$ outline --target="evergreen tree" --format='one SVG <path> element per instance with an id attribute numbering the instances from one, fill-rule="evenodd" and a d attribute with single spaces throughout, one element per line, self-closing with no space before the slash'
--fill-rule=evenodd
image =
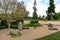
<path id="1" fill-rule="evenodd" d="M 50 5 L 48 8 L 47 13 L 47 18 L 48 20 L 52 20 L 53 18 L 53 14 L 55 14 L 55 9 L 54 0 L 50 0 L 49 6 Z"/>
<path id="2" fill-rule="evenodd" d="M 34 4 L 33 11 L 34 9 L 33 15 L 33 19 L 37 19 L 38 17 L 37 13 L 36 12 L 37 8 L 36 10 L 36 0 L 34 0 Z"/>

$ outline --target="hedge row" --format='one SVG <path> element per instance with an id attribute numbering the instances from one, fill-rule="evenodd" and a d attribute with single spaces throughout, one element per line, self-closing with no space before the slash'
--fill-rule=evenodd
<path id="1" fill-rule="evenodd" d="M 18 28 L 18 23 L 21 21 L 23 24 L 23 20 L 17 20 L 11 23 L 11 28 L 16 29 Z M 7 21 L 6 20 L 2 20 L 0 25 L 0 29 L 3 29 L 8 28 L 7 23 Z"/>
<path id="2" fill-rule="evenodd" d="M 8 28 L 7 23 L 7 21 L 6 20 L 2 20 L 0 25 L 0 29 L 3 29 Z"/>

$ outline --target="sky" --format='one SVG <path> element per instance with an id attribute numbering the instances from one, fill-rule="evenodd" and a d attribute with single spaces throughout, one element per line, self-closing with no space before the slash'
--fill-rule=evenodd
<path id="1" fill-rule="evenodd" d="M 38 16 L 43 16 L 43 15 L 47 16 L 46 13 L 47 10 L 49 6 L 49 0 L 36 0 L 37 2 L 36 9 L 37 7 L 37 12 Z M 24 0 L 22 1 L 24 1 L 26 9 L 26 10 L 30 12 L 29 16 L 32 16 L 33 12 L 33 4 L 34 0 Z M 54 0 L 55 7 L 55 11 L 58 12 L 60 12 L 60 0 Z M 21 0 L 17 0 L 20 2 L 23 0 Z"/>

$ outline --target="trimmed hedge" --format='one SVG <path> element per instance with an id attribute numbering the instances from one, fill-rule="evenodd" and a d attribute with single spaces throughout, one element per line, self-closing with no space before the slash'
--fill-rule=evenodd
<path id="1" fill-rule="evenodd" d="M 6 26 L 7 26 L 7 21 L 6 20 L 2 20 L 1 23 L 1 25 Z"/>
<path id="2" fill-rule="evenodd" d="M 0 25 L 0 29 L 3 29 L 8 28 L 7 23 L 7 21 L 6 20 L 2 20 Z"/>
<path id="3" fill-rule="evenodd" d="M 11 28 L 14 29 L 18 29 L 18 25 L 11 25 Z"/>
<path id="4" fill-rule="evenodd" d="M 0 26 L 0 29 L 4 29 L 8 27 L 5 26 Z"/>
<path id="5" fill-rule="evenodd" d="M 23 23 L 23 20 L 17 20 L 11 23 L 11 28 L 13 29 L 17 29 L 18 27 L 18 23 L 21 22 Z"/>
<path id="6" fill-rule="evenodd" d="M 38 24 L 38 20 L 33 20 L 28 24 L 24 24 L 24 27 L 38 27 L 42 26 L 39 22 Z"/>
<path id="7" fill-rule="evenodd" d="M 18 25 L 19 22 L 22 22 L 23 24 L 23 20 L 17 20 L 13 22 L 12 21 L 11 25 Z"/>
<path id="8" fill-rule="evenodd" d="M 24 27 L 34 27 L 41 26 L 41 24 L 37 23 L 33 24 L 24 24 Z"/>
<path id="9" fill-rule="evenodd" d="M 21 20 L 16 20 L 16 22 L 22 22 L 23 24 L 24 21 L 20 19 Z"/>
<path id="10" fill-rule="evenodd" d="M 33 24 L 38 23 L 38 20 L 33 20 L 29 23 Z"/>

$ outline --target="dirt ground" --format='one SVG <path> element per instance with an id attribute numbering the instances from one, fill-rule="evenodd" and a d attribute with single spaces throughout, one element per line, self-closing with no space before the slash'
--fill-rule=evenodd
<path id="1" fill-rule="evenodd" d="M 26 29 L 19 31 L 22 33 L 22 37 L 16 38 L 12 38 L 8 35 L 6 34 L 9 34 L 9 30 L 8 29 L 0 30 L 0 40 L 34 40 L 34 39 L 43 37 L 51 34 L 56 32 L 60 31 L 60 27 L 58 26 L 53 26 L 59 30 L 48 30 L 48 28 L 45 24 L 44 27 L 39 27 L 35 29 L 34 28 Z"/>
<path id="2" fill-rule="evenodd" d="M 51 23 L 55 25 L 60 25 L 60 21 L 39 21 L 40 24 L 46 24 Z M 30 20 L 26 20 L 25 19 L 24 24 L 26 24 L 30 23 Z"/>

